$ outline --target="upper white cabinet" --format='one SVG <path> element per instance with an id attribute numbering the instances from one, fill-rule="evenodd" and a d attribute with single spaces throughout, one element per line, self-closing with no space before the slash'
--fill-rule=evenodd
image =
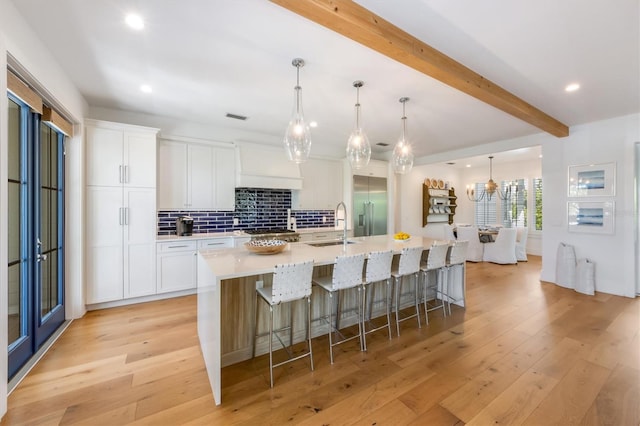
<path id="1" fill-rule="evenodd" d="M 367 166 L 360 169 L 354 170 L 352 172 L 353 175 L 365 176 L 378 177 L 382 177 L 386 178 L 388 175 L 388 163 L 383 161 L 377 160 L 372 159 Z"/>
<path id="2" fill-rule="evenodd" d="M 87 164 L 96 165 L 87 168 L 87 185 L 102 186 L 115 186 L 120 185 L 152 188 L 156 186 L 156 163 L 155 159 L 156 145 L 156 135 L 147 128 L 136 126 L 119 125 L 115 123 L 95 121 L 87 121 L 86 132 L 87 154 Z"/>
<path id="3" fill-rule="evenodd" d="M 87 222 L 85 247 L 87 255 L 86 302 L 92 304 L 156 294 L 155 270 L 156 212 L 156 129 L 100 121 L 86 120 Z"/>
<path id="4" fill-rule="evenodd" d="M 343 198 L 343 165 L 341 161 L 313 159 L 310 159 L 300 165 L 300 169 L 303 180 L 303 189 L 292 192 L 292 205 L 294 209 L 317 210 L 325 210 L 329 209 L 333 210 Z"/>
<path id="5" fill-rule="evenodd" d="M 225 148 L 202 144 L 165 140 L 161 140 L 159 144 L 158 165 L 158 209 L 200 209 L 233 210 L 235 206 L 235 153 L 233 148 Z"/>

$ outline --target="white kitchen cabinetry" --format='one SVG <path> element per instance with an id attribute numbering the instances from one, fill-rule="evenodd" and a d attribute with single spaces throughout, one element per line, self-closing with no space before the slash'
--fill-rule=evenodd
<path id="1" fill-rule="evenodd" d="M 157 245 L 157 285 L 158 293 L 163 293 L 184 290 L 195 289 L 197 278 L 196 269 L 197 261 L 196 256 L 198 250 L 230 248 L 234 246 L 234 240 L 231 236 L 224 238 L 218 238 L 198 240 L 176 240 L 169 242 L 159 242 Z"/>
<path id="2" fill-rule="evenodd" d="M 233 148 L 224 148 L 201 144 L 163 140 L 159 144 L 158 167 L 158 209 L 231 210 L 235 209 L 235 152 Z"/>
<path id="3" fill-rule="evenodd" d="M 307 242 L 318 241 L 331 240 L 342 239 L 343 235 L 343 230 L 336 230 L 329 228 L 323 231 L 305 232 L 300 232 L 300 242 Z M 347 236 L 349 237 L 353 236 L 353 231 L 347 231 Z"/>
<path id="4" fill-rule="evenodd" d="M 339 161 L 310 159 L 300 165 L 301 174 L 303 179 L 303 189 L 292 192 L 292 205 L 294 209 L 315 210 L 333 210 L 343 198 L 343 164 Z"/>
<path id="5" fill-rule="evenodd" d="M 86 122 L 87 170 L 87 218 L 86 239 L 87 261 L 86 304 L 93 304 L 155 294 L 155 266 L 156 216 L 155 161 L 156 147 L 155 141 L 157 129 L 90 120 Z"/>
<path id="6" fill-rule="evenodd" d="M 352 174 L 355 175 L 361 176 L 382 177 L 386 178 L 388 175 L 388 163 L 383 161 L 377 160 L 370 160 L 369 164 L 361 169 L 353 170 Z"/>

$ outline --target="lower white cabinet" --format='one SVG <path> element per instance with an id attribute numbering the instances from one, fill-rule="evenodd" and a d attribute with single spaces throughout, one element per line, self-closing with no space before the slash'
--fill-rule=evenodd
<path id="1" fill-rule="evenodd" d="M 101 303 L 154 294 L 156 290 L 154 271 L 155 257 L 156 225 L 155 188 L 129 188 L 102 186 L 89 186 L 87 190 L 87 215 L 90 219 L 87 228 L 87 291 L 86 300 L 87 304 Z"/>
<path id="2" fill-rule="evenodd" d="M 307 242 L 328 240 L 332 240 L 341 239 L 343 236 L 343 230 L 335 230 L 330 228 L 325 231 L 303 232 L 300 233 L 300 242 Z M 348 231 L 346 236 L 350 237 L 353 236 L 352 231 Z"/>
<path id="3" fill-rule="evenodd" d="M 183 290 L 195 289 L 197 280 L 196 270 L 197 262 L 196 256 L 198 250 L 231 248 L 235 245 L 232 237 L 226 237 L 224 238 L 217 238 L 197 240 L 178 240 L 157 243 L 157 259 L 156 263 L 157 289 L 158 294 Z"/>
<path id="4" fill-rule="evenodd" d="M 163 293 L 181 290 L 191 289 L 196 287 L 196 267 L 197 241 L 183 241 L 163 242 L 157 244 L 157 260 L 156 264 L 157 288 L 157 293 Z"/>

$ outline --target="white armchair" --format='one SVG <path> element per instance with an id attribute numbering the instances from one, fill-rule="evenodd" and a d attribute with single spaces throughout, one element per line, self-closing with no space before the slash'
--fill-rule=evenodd
<path id="1" fill-rule="evenodd" d="M 526 250 L 526 247 L 528 235 L 528 227 L 517 227 L 516 250 L 516 257 L 517 261 L 528 261 Z"/>
<path id="2" fill-rule="evenodd" d="M 497 236 L 495 242 L 491 243 L 485 243 L 484 248 L 483 261 L 501 264 L 517 264 L 516 251 L 516 244 L 517 232 L 516 228 L 500 228 Z"/>
<path id="3" fill-rule="evenodd" d="M 466 260 L 473 262 L 479 262 L 483 261 L 484 244 L 480 242 L 479 237 L 478 228 L 475 226 L 459 226 L 457 229 L 457 241 L 468 241 L 469 243 L 467 249 Z"/>

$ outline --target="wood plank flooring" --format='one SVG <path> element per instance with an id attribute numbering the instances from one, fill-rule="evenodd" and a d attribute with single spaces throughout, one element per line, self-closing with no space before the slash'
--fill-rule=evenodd
<path id="1" fill-rule="evenodd" d="M 368 353 L 360 352 L 356 341 L 337 347 L 334 366 L 329 363 L 326 337 L 314 339 L 315 372 L 310 372 L 307 359 L 275 369 L 275 388 L 269 389 L 268 359 L 264 356 L 223 369 L 223 404 L 215 407 L 196 335 L 196 296 L 91 312 L 71 326 L 10 396 L 2 425 L 126 425 L 297 424 L 320 425 L 463 425 L 515 424 L 534 425 L 639 425 L 640 419 L 640 300 L 600 294 L 591 297 L 539 281 L 540 258 L 531 255 L 529 262 L 505 266 L 484 263 L 468 264 L 467 309 L 454 308 L 453 315 L 444 319 L 438 311 L 430 316 L 430 324 L 419 329 L 413 320 L 402 323 L 401 336 L 388 340 L 384 332 L 373 334 L 368 340 Z"/>

